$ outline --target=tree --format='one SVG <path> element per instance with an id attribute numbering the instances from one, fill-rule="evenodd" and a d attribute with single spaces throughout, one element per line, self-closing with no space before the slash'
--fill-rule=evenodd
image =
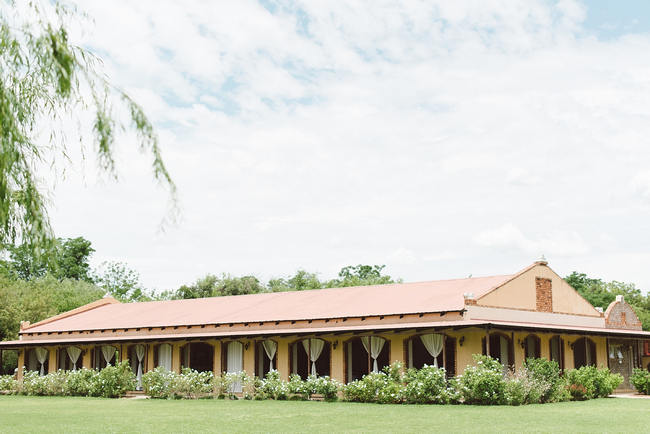
<path id="1" fill-rule="evenodd" d="M 650 294 L 644 295 L 641 290 L 632 283 L 626 283 L 618 281 L 605 282 L 601 279 L 588 277 L 586 274 L 574 271 L 570 275 L 565 277 L 565 281 L 578 291 L 581 295 L 595 307 L 599 307 L 606 309 L 611 302 L 615 300 L 617 295 L 623 295 L 626 302 L 632 306 L 641 321 L 644 330 L 650 330 Z"/>
<path id="2" fill-rule="evenodd" d="M 379 285 L 394 283 L 397 283 L 391 276 L 382 274 L 382 273 L 386 265 L 360 265 L 343 267 L 338 274 L 339 279 L 334 279 L 327 283 L 327 287 L 343 287 L 356 286 Z M 397 282 L 402 282 L 398 278 Z"/>
<path id="3" fill-rule="evenodd" d="M 41 277 L 48 273 L 60 279 L 72 279 L 92 282 L 92 278 L 89 273 L 90 269 L 89 261 L 90 257 L 95 250 L 91 247 L 91 242 L 82 237 L 74 238 L 60 238 L 53 240 L 47 254 L 43 249 L 34 249 L 26 243 L 16 246 L 9 246 L 5 249 L 9 255 L 9 259 L 3 261 L 2 268 L 5 274 L 18 279 L 29 280 Z"/>
<path id="4" fill-rule="evenodd" d="M 93 279 L 96 284 L 117 299 L 124 302 L 150 301 L 151 297 L 141 284 L 139 273 L 135 270 L 128 267 L 128 265 L 122 262 L 104 262 L 94 273 Z"/>
<path id="5" fill-rule="evenodd" d="M 79 13 L 56 2 L 21 2 L 17 4 L 11 1 L 0 3 L 0 245 L 15 244 L 17 239 L 29 248 L 42 249 L 47 248 L 54 235 L 48 217 L 45 195 L 36 172 L 36 167 L 50 167 L 56 175 L 69 162 L 68 145 L 72 139 L 62 125 L 71 118 L 79 120 L 78 113 L 92 113 L 93 119 L 90 127 L 93 137 L 93 152 L 97 157 L 100 170 L 116 179 L 117 175 L 113 153 L 113 146 L 117 131 L 128 128 L 136 132 L 141 150 L 151 156 L 154 178 L 167 186 L 175 198 L 175 187 L 161 157 L 157 136 L 152 125 L 139 105 L 124 92 L 110 83 L 99 67 L 101 62 L 93 53 L 71 43 L 68 38 L 68 21 L 79 17 Z M 83 126 L 77 131 L 82 148 L 86 147 Z M 128 114 L 122 117 L 114 114 L 123 112 Z"/>
<path id="6" fill-rule="evenodd" d="M 269 290 L 273 292 L 290 291 L 297 291 L 323 288 L 324 284 L 320 282 L 316 274 L 317 273 L 311 273 L 304 270 L 298 270 L 293 276 L 286 278 L 278 278 L 269 280 L 268 285 Z"/>

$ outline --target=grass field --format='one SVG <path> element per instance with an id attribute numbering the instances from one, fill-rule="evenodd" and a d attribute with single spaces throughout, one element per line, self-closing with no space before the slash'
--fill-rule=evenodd
<path id="1" fill-rule="evenodd" d="M 72 398 L 0 396 L 0 433 L 46 432 L 205 432 L 209 431 L 250 432 L 430 432 L 615 432 L 638 433 L 650 431 L 650 400 L 636 399 L 601 399 L 592 401 L 510 407 L 383 405 L 344 403 L 204 400 L 195 401 L 117 400 L 90 398 Z"/>

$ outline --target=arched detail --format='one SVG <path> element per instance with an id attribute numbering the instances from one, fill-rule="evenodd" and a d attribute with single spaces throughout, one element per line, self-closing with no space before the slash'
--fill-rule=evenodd
<path id="1" fill-rule="evenodd" d="M 346 379 L 348 383 L 361 378 L 371 372 L 376 371 L 380 371 L 390 363 L 390 341 L 382 336 L 370 335 L 365 336 L 360 336 L 351 338 L 344 342 L 344 355 Z"/>
<path id="2" fill-rule="evenodd" d="M 162 367 L 170 371 L 172 370 L 172 345 L 169 343 L 160 343 L 154 346 L 154 361 L 155 367 Z"/>
<path id="3" fill-rule="evenodd" d="M 555 335 L 550 338 L 549 343 L 549 356 L 550 360 L 558 363 L 560 370 L 564 370 L 564 361 L 565 357 L 564 352 L 564 341 L 559 335 Z"/>
<path id="4" fill-rule="evenodd" d="M 327 339 L 315 338 L 302 338 L 292 342 L 289 346 L 290 370 L 291 374 L 296 374 L 304 379 L 313 374 L 320 376 L 331 376 L 331 344 Z"/>
<path id="5" fill-rule="evenodd" d="M 488 334 L 489 340 L 482 338 L 482 350 L 484 355 L 488 355 L 503 364 L 505 369 L 514 369 L 514 346 L 511 338 L 504 333 L 498 332 L 492 332 Z"/>
<path id="6" fill-rule="evenodd" d="M 40 373 L 40 375 L 44 375 L 48 373 L 50 360 L 49 359 L 49 351 L 44 347 L 36 347 L 28 350 L 27 365 L 27 369 L 30 371 L 35 371 Z"/>
<path id="7" fill-rule="evenodd" d="M 406 367 L 421 369 L 424 365 L 435 366 L 445 369 L 449 378 L 455 376 L 456 356 L 456 339 L 443 333 L 429 332 L 431 333 L 420 333 L 412 335 L 405 341 L 405 357 Z M 434 359 L 432 352 L 436 352 L 437 348 L 431 348 L 431 339 L 427 339 L 426 335 L 436 334 L 442 336 L 442 343 L 438 356 Z"/>
<path id="8" fill-rule="evenodd" d="M 93 348 L 92 361 L 92 367 L 99 370 L 103 369 L 109 365 L 109 364 L 113 366 L 116 364 L 119 359 L 119 350 L 116 346 L 107 344 L 105 345 L 98 345 Z"/>
<path id="9" fill-rule="evenodd" d="M 263 339 L 255 342 L 255 375 L 260 378 L 265 377 L 270 370 L 278 370 L 277 361 L 277 357 L 278 341 L 271 339 Z"/>
<path id="10" fill-rule="evenodd" d="M 214 367 L 214 348 L 210 343 L 198 341 L 200 342 L 189 342 L 181 348 L 181 368 L 189 368 L 199 372 L 212 372 Z"/>
<path id="11" fill-rule="evenodd" d="M 80 347 L 74 346 L 68 346 L 64 347 L 59 347 L 57 350 L 57 369 L 60 370 L 70 371 L 80 369 L 82 366 L 82 357 L 83 351 Z"/>
<path id="12" fill-rule="evenodd" d="M 583 337 L 576 340 L 573 344 L 574 368 L 579 368 L 583 366 L 597 366 L 596 345 L 592 339 L 585 337 Z"/>
<path id="13" fill-rule="evenodd" d="M 535 334 L 529 334 L 523 339 L 522 344 L 524 351 L 524 360 L 531 358 L 540 358 L 541 354 L 541 341 L 540 337 Z"/>

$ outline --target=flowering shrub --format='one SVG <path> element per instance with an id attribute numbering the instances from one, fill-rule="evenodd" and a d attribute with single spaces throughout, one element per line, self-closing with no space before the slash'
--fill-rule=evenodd
<path id="1" fill-rule="evenodd" d="M 630 379 L 631 383 L 638 392 L 643 394 L 650 395 L 650 372 L 642 369 L 634 369 L 633 374 Z"/>
<path id="2" fill-rule="evenodd" d="M 96 385 L 97 383 L 98 371 L 84 368 L 79 370 L 67 372 L 67 385 L 68 393 L 73 396 L 94 396 L 97 389 Z"/>
<path id="3" fill-rule="evenodd" d="M 15 393 L 17 389 L 17 382 L 12 375 L 7 375 L 3 376 L 0 376 L 0 391 L 7 393 Z"/>
<path id="4" fill-rule="evenodd" d="M 334 401 L 338 399 L 338 392 L 342 384 L 332 379 L 328 376 L 320 376 L 310 375 L 305 382 L 306 390 L 310 397 L 314 394 L 321 394 L 326 401 Z"/>
<path id="5" fill-rule="evenodd" d="M 174 399 L 186 398 L 190 399 L 194 399 L 211 395 L 214 392 L 215 384 L 212 372 L 199 372 L 185 367 L 180 375 L 163 367 L 159 367 L 144 374 L 142 378 L 143 389 L 146 394 L 153 398 Z"/>
<path id="6" fill-rule="evenodd" d="M 466 368 L 464 373 L 458 377 L 458 384 L 464 403 L 470 404 L 491 405 L 501 404 L 505 403 L 505 392 L 506 382 L 503 373 L 504 369 L 500 362 L 488 356 L 478 355 L 473 355 L 477 366 L 470 366 Z"/>
<path id="7" fill-rule="evenodd" d="M 262 381 L 260 388 L 260 392 L 268 399 L 279 400 L 285 400 L 288 398 L 290 391 L 289 382 L 283 381 L 280 377 L 278 370 L 271 370 Z"/>
<path id="8" fill-rule="evenodd" d="M 599 369 L 592 366 L 584 366 L 580 368 L 568 371 L 565 374 L 568 385 L 568 390 L 574 400 L 579 400 L 606 397 L 611 394 L 616 387 L 623 381 L 623 377 L 619 374 L 612 374 L 608 368 L 603 368 Z"/>
<path id="9" fill-rule="evenodd" d="M 444 368 L 439 368 L 432 366 L 425 365 L 422 369 L 409 369 L 406 373 L 404 380 L 406 384 L 404 391 L 404 398 L 407 403 L 422 404 L 444 404 L 457 401 L 457 396 L 454 384 L 448 384 Z"/>
<path id="10" fill-rule="evenodd" d="M 296 374 L 292 374 L 289 379 L 288 385 L 289 394 L 289 398 L 295 400 L 304 400 L 309 399 L 309 393 L 308 388 L 306 382 L 303 381 L 300 376 Z"/>
<path id="11" fill-rule="evenodd" d="M 548 360 L 541 358 L 529 358 L 524 363 L 524 368 L 527 375 L 534 382 L 534 386 L 538 387 L 541 394 L 538 402 L 556 402 L 568 400 L 569 396 L 566 393 L 566 382 L 561 376 L 561 372 L 557 362 Z"/>
<path id="12" fill-rule="evenodd" d="M 129 390 L 135 390 L 137 382 L 135 375 L 131 369 L 128 361 L 124 361 L 112 366 L 110 365 L 98 372 L 97 380 L 95 386 L 92 390 L 94 396 L 98 396 L 108 398 L 114 398 L 122 396 Z"/>

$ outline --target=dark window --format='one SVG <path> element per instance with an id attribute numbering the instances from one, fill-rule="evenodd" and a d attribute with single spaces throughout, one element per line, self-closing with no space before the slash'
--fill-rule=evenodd
<path id="1" fill-rule="evenodd" d="M 591 339 L 587 338 L 580 338 L 574 342 L 573 346 L 574 358 L 574 366 L 576 369 L 585 366 L 596 366 L 596 345 Z"/>
<path id="2" fill-rule="evenodd" d="M 555 336 L 550 339 L 549 344 L 550 348 L 550 360 L 557 362 L 560 369 L 563 370 L 564 368 L 564 352 L 563 341 L 559 336 Z"/>
<path id="3" fill-rule="evenodd" d="M 347 382 L 351 382 L 364 376 L 373 371 L 374 361 L 364 346 L 361 338 L 354 338 L 346 342 L 345 347 L 346 373 Z M 379 372 L 385 367 L 389 365 L 389 360 L 390 348 L 389 342 L 382 338 L 379 338 L 385 341 L 377 358 L 377 366 Z"/>
<path id="4" fill-rule="evenodd" d="M 540 358 L 540 338 L 535 335 L 531 334 L 526 337 L 524 341 L 525 359 L 532 358 Z"/>

